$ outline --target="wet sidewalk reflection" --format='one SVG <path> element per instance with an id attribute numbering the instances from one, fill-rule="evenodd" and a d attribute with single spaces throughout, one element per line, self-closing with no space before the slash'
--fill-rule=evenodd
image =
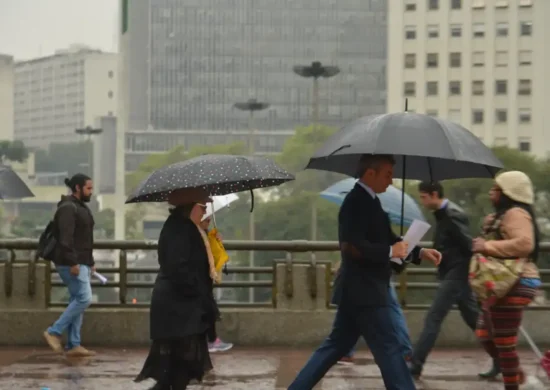
<path id="1" fill-rule="evenodd" d="M 132 380 L 140 370 L 147 352 L 145 349 L 110 349 L 98 350 L 98 355 L 91 358 L 66 358 L 52 353 L 46 349 L 5 349 L 0 349 L 0 390 L 36 390 L 44 387 L 53 390 L 95 390 L 99 389 L 120 390 L 145 390 L 151 386 L 153 382 L 136 384 Z M 190 389 L 235 390 L 263 390 L 286 389 L 311 352 L 308 350 L 259 348 L 235 349 L 227 353 L 213 355 L 215 368 L 201 385 L 193 385 Z M 423 380 L 418 382 L 418 389 L 464 390 L 501 390 L 503 384 L 479 381 L 475 375 L 489 362 L 481 351 L 439 351 L 434 353 L 425 369 Z M 315 390 L 364 389 L 384 389 L 377 369 L 367 352 L 359 354 L 357 364 L 353 366 L 335 366 Z M 522 356 L 522 361 L 527 371 L 534 372 L 536 363 L 533 355 L 525 351 Z"/>

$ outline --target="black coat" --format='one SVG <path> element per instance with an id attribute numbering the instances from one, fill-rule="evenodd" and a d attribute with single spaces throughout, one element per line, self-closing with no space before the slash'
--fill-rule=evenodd
<path id="1" fill-rule="evenodd" d="M 339 305 L 343 303 L 355 306 L 385 306 L 389 304 L 389 288 L 392 271 L 397 270 L 390 261 L 389 255 L 391 246 L 402 239 L 393 233 L 388 215 L 383 210 L 378 200 L 374 198 L 363 188 L 357 183 L 346 197 L 340 209 L 338 218 L 339 228 L 339 240 L 342 260 L 341 267 L 334 284 L 333 303 Z M 414 263 L 418 264 L 420 248 L 416 247 L 411 254 Z"/>
<path id="2" fill-rule="evenodd" d="M 57 242 L 54 254 L 54 263 L 58 265 L 69 266 L 80 264 L 94 266 L 93 251 L 93 241 L 94 219 L 92 213 L 85 203 L 73 196 L 62 196 L 61 200 L 54 216 L 54 232 Z"/>
<path id="3" fill-rule="evenodd" d="M 192 335 L 202 334 L 212 327 L 219 314 L 213 295 L 213 282 L 210 276 L 208 257 L 204 243 L 196 225 L 189 219 L 180 215 L 175 211 L 167 219 L 161 231 L 158 244 L 158 258 L 160 269 L 156 279 L 151 301 L 150 318 L 150 336 L 152 340 L 173 340 Z"/>
<path id="4" fill-rule="evenodd" d="M 441 279 L 468 280 L 469 265 L 472 254 L 472 238 L 470 234 L 469 223 L 467 216 L 461 208 L 452 202 L 448 202 L 445 207 L 434 212 L 436 223 L 433 239 L 434 243 L 434 248 L 442 253 L 442 260 L 438 268 L 438 272 Z"/>

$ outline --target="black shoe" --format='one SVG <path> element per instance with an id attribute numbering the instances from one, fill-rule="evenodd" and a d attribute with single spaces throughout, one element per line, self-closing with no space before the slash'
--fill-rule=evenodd
<path id="1" fill-rule="evenodd" d="M 493 379 L 497 377 L 501 372 L 500 368 L 496 360 L 493 360 L 493 363 L 491 369 L 486 372 L 480 373 L 477 375 L 481 378 L 486 379 Z"/>
<path id="2" fill-rule="evenodd" d="M 421 376 L 422 370 L 423 369 L 422 365 L 418 363 L 410 362 L 409 364 L 409 368 L 410 372 L 413 377 L 413 378 L 417 379 Z"/>

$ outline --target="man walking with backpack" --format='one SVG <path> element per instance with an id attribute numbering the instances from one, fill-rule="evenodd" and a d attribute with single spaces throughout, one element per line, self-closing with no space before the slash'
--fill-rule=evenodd
<path id="1" fill-rule="evenodd" d="M 63 347 L 61 337 L 66 330 L 68 335 L 68 342 L 66 346 L 66 355 L 71 356 L 91 356 L 95 354 L 81 346 L 80 333 L 85 309 L 90 305 L 92 298 L 90 279 L 92 274 L 95 270 L 93 256 L 93 234 L 94 220 L 91 212 L 86 204 L 91 199 L 93 188 L 92 180 L 88 176 L 79 173 L 74 175 L 71 179 L 65 179 L 65 184 L 71 189 L 71 195 L 63 196 L 59 203 L 52 223 L 55 246 L 51 260 L 55 263 L 56 269 L 69 292 L 70 297 L 68 307 L 55 323 L 44 332 L 44 337 L 51 348 L 56 352 L 63 353 Z"/>

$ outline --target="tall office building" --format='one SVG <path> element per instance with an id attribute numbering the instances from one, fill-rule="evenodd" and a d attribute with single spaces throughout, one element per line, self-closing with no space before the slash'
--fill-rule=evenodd
<path id="1" fill-rule="evenodd" d="M 107 53 L 81 46 L 75 45 L 66 50 L 57 51 L 54 55 L 15 63 L 15 120 L 14 125 L 16 138 L 31 147 L 46 148 L 51 143 L 60 143 L 75 142 L 82 139 L 75 133 L 75 129 L 94 125 L 98 117 L 107 116 L 116 116 L 117 95 L 117 53 Z"/>
<path id="2" fill-rule="evenodd" d="M 14 134 L 14 104 L 13 100 L 14 94 L 14 60 L 12 56 L 0 54 L 0 140 L 13 140 Z"/>
<path id="3" fill-rule="evenodd" d="M 310 124 L 312 107 L 312 80 L 299 77 L 293 71 L 294 65 L 309 65 L 314 61 L 338 66 L 342 72 L 334 77 L 320 80 L 320 123 L 336 127 L 363 115 L 384 112 L 386 103 L 386 22 L 387 0 L 145 0 L 137 2 L 122 0 L 123 18 L 120 51 L 124 59 L 123 70 L 126 74 L 128 103 L 128 123 L 126 131 L 127 170 L 135 169 L 147 154 L 167 150 L 178 144 L 190 145 L 217 144 L 248 139 L 248 114 L 233 108 L 233 104 L 253 98 L 270 104 L 269 108 L 256 114 L 255 127 L 259 130 L 254 147 L 260 153 L 275 153 L 280 151 L 285 140 L 297 126 Z"/>
<path id="4" fill-rule="evenodd" d="M 446 118 L 463 125 L 489 145 L 513 147 L 543 157 L 550 151 L 550 144 L 546 139 L 550 134 L 550 112 L 546 103 L 550 101 L 550 36 L 550 0 L 402 0 L 389 2 L 388 33 L 388 111 L 403 111 L 405 98 L 409 99 L 409 108 L 418 112 Z"/>

